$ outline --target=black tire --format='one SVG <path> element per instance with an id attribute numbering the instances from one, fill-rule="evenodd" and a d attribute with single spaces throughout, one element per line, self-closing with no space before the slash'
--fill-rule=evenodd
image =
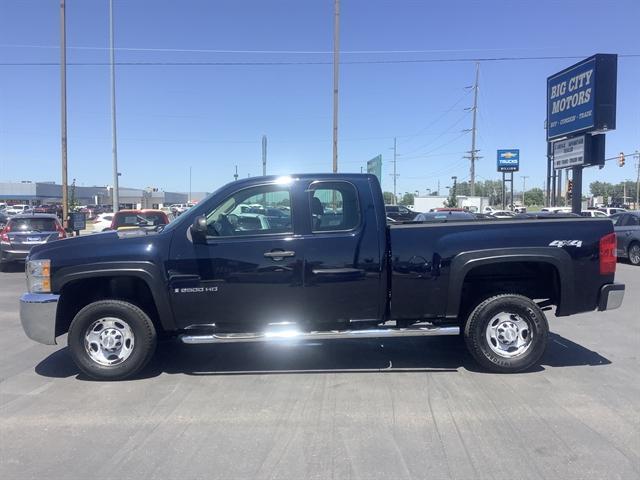
<path id="1" fill-rule="evenodd" d="M 530 299 L 524 296 L 515 294 L 501 294 L 486 299 L 476 306 L 469 316 L 464 329 L 465 342 L 469 351 L 480 366 L 491 371 L 503 373 L 511 373 L 526 370 L 538 362 L 546 349 L 548 334 L 548 322 L 542 310 Z M 530 330 L 526 335 L 530 335 L 528 347 L 519 354 L 508 358 L 497 353 L 498 345 L 491 346 L 487 337 L 487 331 L 490 327 L 490 321 L 494 327 L 503 320 L 495 320 L 500 313 L 506 313 L 507 318 L 512 315 L 526 322 Z"/>
<path id="2" fill-rule="evenodd" d="M 92 378 L 99 380 L 121 380 L 131 376 L 140 371 L 147 364 L 154 354 L 157 343 L 157 334 L 153 323 L 147 314 L 138 307 L 128 302 L 116 300 L 102 300 L 90 304 L 81 309 L 71 323 L 68 335 L 68 345 L 72 358 L 81 371 Z M 132 348 L 128 357 L 119 363 L 112 365 L 103 365 L 92 359 L 85 344 L 85 335 L 90 327 L 97 321 L 106 318 L 112 318 L 117 319 L 129 327 L 134 339 Z"/>
<path id="3" fill-rule="evenodd" d="M 630 263 L 635 266 L 639 266 L 640 264 L 640 256 L 636 253 L 635 253 L 639 248 L 640 250 L 640 243 L 639 243 L 635 241 L 628 246 L 627 253 L 627 257 Z"/>

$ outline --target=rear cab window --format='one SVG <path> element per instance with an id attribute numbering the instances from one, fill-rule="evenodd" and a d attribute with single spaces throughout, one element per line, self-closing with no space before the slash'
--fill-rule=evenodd
<path id="1" fill-rule="evenodd" d="M 348 231 L 357 228 L 360 224 L 361 217 L 357 190 L 353 184 L 342 181 L 335 182 L 327 181 L 313 182 L 309 188 L 309 197 L 311 216 L 311 226 L 312 232 Z"/>

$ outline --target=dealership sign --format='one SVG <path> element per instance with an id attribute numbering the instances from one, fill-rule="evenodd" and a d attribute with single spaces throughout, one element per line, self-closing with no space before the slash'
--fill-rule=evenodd
<path id="1" fill-rule="evenodd" d="M 578 165 L 583 165 L 585 162 L 585 135 L 556 142 L 553 145 L 553 150 L 554 168 L 557 169 L 569 168 Z"/>
<path id="2" fill-rule="evenodd" d="M 557 141 L 553 143 L 553 163 L 554 169 L 560 169 L 569 168 L 575 166 L 604 166 L 605 158 L 605 135 L 592 135 L 588 134 Z"/>
<path id="3" fill-rule="evenodd" d="M 547 139 L 551 140 L 587 132 L 611 130 L 615 129 L 616 115 L 617 54 L 597 54 L 582 61 L 552 76 L 547 79 Z"/>
<path id="4" fill-rule="evenodd" d="M 503 149 L 497 151 L 497 172 L 515 172 L 519 171 L 519 149 Z"/>
<path id="5" fill-rule="evenodd" d="M 381 184 L 382 179 L 381 175 L 382 163 L 382 155 L 378 155 L 372 159 L 367 162 L 367 173 L 375 175 Z"/>

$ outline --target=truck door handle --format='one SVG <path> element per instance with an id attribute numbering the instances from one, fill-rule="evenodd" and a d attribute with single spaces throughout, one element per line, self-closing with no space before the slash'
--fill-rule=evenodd
<path id="1" fill-rule="evenodd" d="M 279 261 L 286 257 L 292 257 L 296 256 L 294 251 L 273 250 L 264 253 L 264 257 L 273 259 L 275 261 Z"/>

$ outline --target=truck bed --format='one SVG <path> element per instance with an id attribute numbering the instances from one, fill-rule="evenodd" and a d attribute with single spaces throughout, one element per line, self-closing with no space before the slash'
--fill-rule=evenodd
<path id="1" fill-rule="evenodd" d="M 557 314 L 564 315 L 596 309 L 600 287 L 613 281 L 613 275 L 599 275 L 599 240 L 614 230 L 609 219 L 565 218 L 560 219 L 533 219 L 393 224 L 389 226 L 390 250 L 390 276 L 392 296 L 389 317 L 397 319 L 436 318 L 440 317 L 455 318 L 464 300 L 465 286 L 471 281 L 485 285 L 502 285 L 502 290 L 517 281 L 521 289 L 525 279 L 538 294 L 549 294 L 546 288 L 534 288 L 536 284 L 550 287 L 554 284 L 561 292 Z M 461 290 L 463 298 L 456 302 Z M 541 260 L 545 268 L 539 268 Z M 476 261 L 473 257 L 484 258 Z"/>

